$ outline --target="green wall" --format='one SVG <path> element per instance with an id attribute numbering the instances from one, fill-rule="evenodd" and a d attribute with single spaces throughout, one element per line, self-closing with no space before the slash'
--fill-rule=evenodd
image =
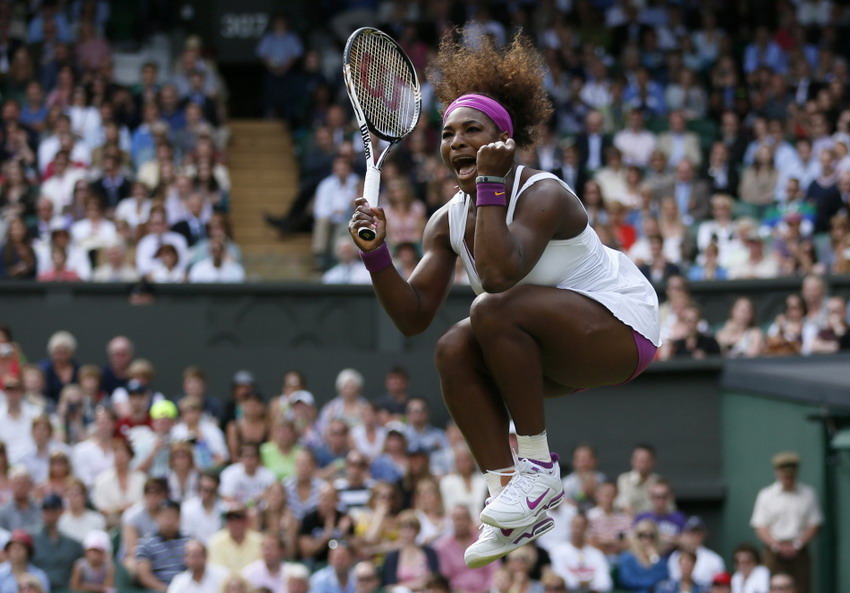
<path id="1" fill-rule="evenodd" d="M 770 459 L 777 451 L 790 450 L 798 452 L 802 458 L 799 480 L 817 489 L 822 509 L 824 504 L 825 467 L 824 461 L 822 427 L 820 423 L 811 421 L 806 417 L 819 412 L 817 407 L 732 391 L 724 393 L 721 402 L 723 462 L 722 472 L 727 489 L 723 515 L 723 530 L 722 547 L 719 551 L 729 564 L 734 547 L 744 540 L 760 545 L 749 523 L 758 490 L 774 481 Z M 812 548 L 814 574 L 812 591 L 820 591 L 821 569 L 818 561 L 821 544 L 817 539 Z"/>

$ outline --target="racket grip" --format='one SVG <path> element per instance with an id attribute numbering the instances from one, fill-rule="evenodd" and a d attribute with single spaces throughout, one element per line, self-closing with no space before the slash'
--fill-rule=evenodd
<path id="1" fill-rule="evenodd" d="M 371 163 L 368 163 L 364 183 L 363 197 L 366 199 L 370 207 L 377 207 L 379 197 L 380 183 L 380 170 Z M 364 227 L 358 230 L 358 236 L 362 239 L 368 241 L 374 240 L 376 236 L 375 229 Z"/>

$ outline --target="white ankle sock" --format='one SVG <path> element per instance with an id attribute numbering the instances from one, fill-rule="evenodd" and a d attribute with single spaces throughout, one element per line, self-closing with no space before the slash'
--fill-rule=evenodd
<path id="1" fill-rule="evenodd" d="M 490 470 L 484 472 L 484 478 L 487 485 L 490 496 L 493 497 L 497 496 L 505 487 L 502 483 L 502 478 L 504 474 L 512 474 L 515 468 L 511 466 L 502 469 Z"/>
<path id="2" fill-rule="evenodd" d="M 524 435 L 517 435 L 518 450 L 517 453 L 518 457 L 545 461 L 550 462 L 550 453 L 546 430 L 537 435 L 526 436 Z"/>

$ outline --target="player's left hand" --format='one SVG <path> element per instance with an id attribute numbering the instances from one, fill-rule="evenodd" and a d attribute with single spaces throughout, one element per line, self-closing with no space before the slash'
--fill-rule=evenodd
<path id="1" fill-rule="evenodd" d="M 477 167 L 478 175 L 489 176 L 498 176 L 503 177 L 507 175 L 513 165 L 516 151 L 516 144 L 513 138 L 509 138 L 504 141 L 499 141 L 487 144 L 480 147 L 477 154 Z"/>

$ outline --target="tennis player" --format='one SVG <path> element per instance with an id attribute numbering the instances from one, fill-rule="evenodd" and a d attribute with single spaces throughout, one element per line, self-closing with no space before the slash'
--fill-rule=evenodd
<path id="1" fill-rule="evenodd" d="M 386 243 L 386 217 L 360 197 L 348 228 L 370 273 L 380 302 L 402 332 L 409 336 L 426 330 L 443 303 L 451 284 L 457 256 L 461 258 L 476 294 L 469 317 L 450 328 L 437 342 L 435 357 L 444 399 L 484 474 L 491 496 L 480 517 L 485 526 L 477 540 L 464 555 L 468 566 L 482 566 L 539 537 L 554 526 L 547 512 L 564 500 L 557 456 L 549 452 L 544 414 L 544 398 L 632 380 L 646 368 L 659 346 L 658 300 L 654 289 L 626 256 L 602 245 L 573 189 L 552 174 L 517 165 L 515 151 L 533 149 L 537 125 L 547 121 L 552 109 L 543 85 L 543 64 L 529 41 L 520 35 L 501 50 L 483 40 L 476 50 L 446 38 L 434 62 L 437 97 L 445 107 L 440 148 L 442 159 L 457 181 L 459 192 L 430 219 L 423 235 L 423 258 L 407 282 L 395 271 Z M 509 420 L 515 421 L 518 445 L 515 458 L 509 445 Z M 376 229 L 375 241 L 360 240 L 356 231 L 364 225 Z"/>

